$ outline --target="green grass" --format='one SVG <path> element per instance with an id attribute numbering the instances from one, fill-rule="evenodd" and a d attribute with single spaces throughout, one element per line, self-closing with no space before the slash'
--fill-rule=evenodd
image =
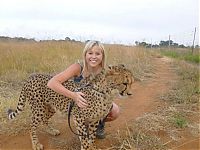
<path id="1" fill-rule="evenodd" d="M 175 114 L 173 117 L 172 119 L 171 117 L 171 122 L 173 123 L 175 127 L 180 128 L 185 128 L 187 125 L 187 120 L 183 115 L 179 114 Z"/>
<path id="2" fill-rule="evenodd" d="M 199 63 L 200 61 L 200 54 L 198 52 L 194 54 L 192 54 L 189 50 L 185 51 L 177 50 L 161 50 L 161 54 L 169 57 L 178 59 L 183 60 L 184 60 L 195 63 Z"/>
<path id="3" fill-rule="evenodd" d="M 178 53 L 174 51 L 162 51 L 161 54 L 166 56 L 174 58 L 178 58 Z"/>
<path id="4" fill-rule="evenodd" d="M 199 63 L 200 61 L 200 55 L 194 55 L 190 53 L 186 54 L 188 55 L 183 56 L 184 58 L 184 60 L 196 63 Z"/>

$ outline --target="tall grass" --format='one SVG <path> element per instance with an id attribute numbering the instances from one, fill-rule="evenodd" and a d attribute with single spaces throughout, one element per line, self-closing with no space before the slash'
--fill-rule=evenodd
<path id="1" fill-rule="evenodd" d="M 174 49 L 170 50 L 161 50 L 161 54 L 166 56 L 182 60 L 184 60 L 195 63 L 199 63 L 200 61 L 200 56 L 199 49 L 196 50 L 194 54 L 192 54 L 191 50 L 187 49 L 188 50 L 182 49 Z"/>
<path id="2" fill-rule="evenodd" d="M 68 42 L 37 42 L 39 43 L 33 42 L 22 42 L 2 43 L 1 41 L 0 46 L 0 54 L 1 52 L 0 58 L 1 62 L 0 67 L 0 74 L 1 80 L 6 80 L 11 82 L 15 80 L 19 81 L 25 78 L 30 74 L 36 72 L 54 73 L 62 70 L 68 66 L 71 63 L 75 62 L 75 60 L 80 59 L 81 55 L 81 50 L 83 46 L 83 44 L 79 43 L 76 44 Z"/>
<path id="3" fill-rule="evenodd" d="M 166 101 L 178 104 L 194 104 L 199 103 L 200 86 L 200 82 L 199 69 L 198 67 L 191 64 L 189 64 L 183 61 L 178 61 L 175 63 L 177 70 L 176 68 L 178 76 L 179 74 L 180 79 L 171 91 L 163 96 L 163 100 L 167 100 Z"/>
<path id="4" fill-rule="evenodd" d="M 198 63 L 200 62 L 200 55 L 194 55 L 191 53 L 186 54 L 188 55 L 183 56 L 183 59 L 187 61 Z"/>
<path id="5" fill-rule="evenodd" d="M 150 72 L 152 72 L 153 67 L 151 61 L 151 56 L 149 51 L 146 51 L 146 49 L 138 47 L 131 47 L 119 45 L 106 45 L 108 62 L 106 63 L 111 64 L 119 64 L 121 63 L 126 64 L 127 67 L 132 70 L 133 73 L 135 78 L 142 80 L 144 79 L 144 76 Z"/>
<path id="6" fill-rule="evenodd" d="M 70 64 L 74 63 L 78 60 L 82 59 L 82 49 L 84 48 L 84 44 L 82 43 L 55 41 L 49 42 L 0 42 L 0 54 L 1 52 L 0 59 L 1 60 L 0 67 L 0 79 L 4 81 L 11 82 L 15 82 L 19 81 L 20 82 L 32 73 L 39 72 L 52 73 L 56 73 L 61 71 L 68 67 Z M 132 47 L 128 47 L 120 45 L 105 45 L 107 56 L 107 60 L 108 64 L 124 63 L 133 70 L 136 76 L 142 76 L 143 73 L 151 68 L 147 54 L 147 52 L 141 49 Z"/>

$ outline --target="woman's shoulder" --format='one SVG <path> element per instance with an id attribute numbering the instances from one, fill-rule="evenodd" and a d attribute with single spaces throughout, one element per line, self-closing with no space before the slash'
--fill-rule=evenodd
<path id="1" fill-rule="evenodd" d="M 69 68 L 73 68 L 73 70 L 77 70 L 74 72 L 78 73 L 75 75 L 80 76 L 78 75 L 82 74 L 83 66 L 83 61 L 77 60 L 77 61 L 73 63 L 73 64 L 68 67 Z"/>
<path id="2" fill-rule="evenodd" d="M 78 68 L 83 67 L 83 62 L 78 60 L 76 61 L 67 67 L 67 69 L 70 68 Z"/>
<path id="3" fill-rule="evenodd" d="M 83 61 L 81 60 L 77 60 L 76 63 L 83 67 Z"/>
<path id="4" fill-rule="evenodd" d="M 76 64 L 78 64 L 80 66 L 81 70 L 82 73 L 83 67 L 84 65 L 82 60 L 77 60 Z"/>

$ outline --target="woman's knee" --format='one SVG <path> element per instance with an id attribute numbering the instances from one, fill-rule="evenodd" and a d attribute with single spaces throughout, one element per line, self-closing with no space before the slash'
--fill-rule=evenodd
<path id="1" fill-rule="evenodd" d="M 120 113 L 120 109 L 118 105 L 114 103 L 113 102 L 113 106 L 110 112 L 107 117 L 106 121 L 111 121 L 115 120 L 119 117 Z"/>

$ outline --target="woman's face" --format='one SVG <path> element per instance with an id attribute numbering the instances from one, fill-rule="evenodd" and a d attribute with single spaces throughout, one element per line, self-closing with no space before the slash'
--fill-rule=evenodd
<path id="1" fill-rule="evenodd" d="M 100 67 L 102 62 L 103 57 L 102 50 L 99 46 L 96 45 L 94 46 L 89 50 L 86 52 L 86 61 L 88 65 L 88 67 L 95 68 Z"/>

